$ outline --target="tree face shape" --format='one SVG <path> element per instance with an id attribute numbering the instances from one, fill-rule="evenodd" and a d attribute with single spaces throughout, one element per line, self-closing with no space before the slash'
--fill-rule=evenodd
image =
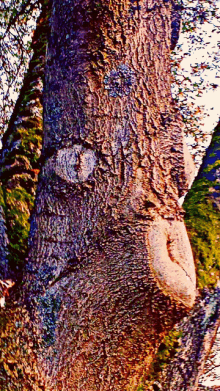
<path id="1" fill-rule="evenodd" d="M 35 212 L 32 222 L 28 268 L 29 272 L 26 284 L 32 310 L 36 317 L 35 325 L 43 337 L 43 347 L 39 359 L 39 365 L 45 375 L 48 389 L 59 390 L 125 390 L 143 370 L 140 360 L 144 362 L 153 353 L 155 336 L 172 326 L 180 314 L 177 306 L 189 308 L 193 305 L 195 294 L 195 276 L 193 260 L 182 217 L 182 212 L 177 200 L 186 191 L 188 175 L 185 170 L 185 160 L 181 118 L 173 104 L 170 89 L 170 3 L 160 1 L 151 5 L 141 0 L 136 10 L 132 2 L 62 1 L 54 0 L 51 24 L 51 34 L 48 50 L 44 104 L 45 109 L 44 128 L 45 132 L 43 152 L 45 160 L 39 184 Z"/>

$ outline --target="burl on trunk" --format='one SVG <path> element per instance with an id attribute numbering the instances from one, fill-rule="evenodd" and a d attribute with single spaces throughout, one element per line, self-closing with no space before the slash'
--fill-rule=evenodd
<path id="1" fill-rule="evenodd" d="M 47 390 L 124 391 L 136 386 L 144 368 L 148 367 L 161 334 L 168 329 L 193 305 L 195 297 L 195 275 L 193 259 L 183 220 L 183 212 L 177 201 L 186 191 L 191 174 L 185 169 L 187 156 L 184 144 L 181 118 L 171 96 L 170 58 L 172 5 L 169 1 L 89 0 L 54 0 L 45 78 L 43 163 L 35 209 L 31 225 L 30 250 L 25 287 L 36 331 L 43 337 L 38 356 L 38 364 Z"/>

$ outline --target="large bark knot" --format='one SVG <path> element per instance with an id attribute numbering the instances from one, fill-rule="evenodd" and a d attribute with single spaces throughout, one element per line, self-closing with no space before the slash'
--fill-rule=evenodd
<path id="1" fill-rule="evenodd" d="M 172 297 L 178 302 L 183 303 L 186 307 L 191 308 L 194 304 L 196 293 L 196 279 L 194 262 L 190 244 L 185 227 L 184 222 L 173 220 L 171 221 L 160 218 L 153 223 L 148 236 L 149 246 L 149 264 L 158 285 L 164 293 Z"/>
<path id="2" fill-rule="evenodd" d="M 73 146 L 74 147 L 61 149 L 57 152 L 56 156 L 49 159 L 45 167 L 45 172 L 48 176 L 49 173 L 54 173 L 64 180 L 70 183 L 80 183 L 84 182 L 88 180 L 90 175 L 92 174 L 96 164 L 96 156 L 94 151 L 90 149 L 85 148 L 77 144 Z"/>

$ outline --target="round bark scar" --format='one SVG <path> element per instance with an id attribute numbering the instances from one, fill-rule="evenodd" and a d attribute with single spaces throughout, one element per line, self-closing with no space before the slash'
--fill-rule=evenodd
<path id="1" fill-rule="evenodd" d="M 186 307 L 191 308 L 194 304 L 196 293 L 196 280 L 195 267 L 191 248 L 184 223 L 180 221 L 170 221 L 160 218 L 152 224 L 148 237 L 150 261 L 149 264 L 158 285 L 164 293 L 183 303 Z"/>
<path id="2" fill-rule="evenodd" d="M 75 183 L 79 183 L 88 180 L 89 176 L 93 171 L 96 164 L 96 158 L 94 150 L 84 148 L 80 145 L 76 145 L 71 148 L 66 148 L 59 150 L 56 158 L 55 165 L 55 173 L 63 179 L 68 182 Z"/>

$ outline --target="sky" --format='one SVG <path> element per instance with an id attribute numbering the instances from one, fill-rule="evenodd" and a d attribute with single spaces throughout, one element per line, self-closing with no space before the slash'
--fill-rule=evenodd
<path id="1" fill-rule="evenodd" d="M 219 85 L 218 87 L 204 90 L 201 96 L 197 97 L 195 92 L 192 100 L 188 95 L 188 102 L 191 102 L 199 106 L 204 106 L 206 116 L 202 119 L 202 123 L 197 123 L 202 132 L 209 135 L 206 140 L 204 146 L 209 145 L 211 138 L 210 134 L 220 118 L 220 22 L 219 27 L 213 32 L 213 25 L 205 24 L 200 25 L 197 32 L 201 34 L 201 38 L 203 38 L 206 43 L 203 47 L 195 44 L 192 50 L 192 45 L 186 33 L 180 35 L 179 41 L 178 43 L 182 45 L 182 52 L 187 53 L 191 52 L 190 55 L 186 55 L 181 64 L 180 71 L 182 73 L 189 77 L 192 83 L 199 81 L 199 76 L 195 73 L 193 76 L 191 65 L 202 62 L 206 63 L 212 67 L 216 58 L 219 60 L 219 69 L 206 69 L 201 75 L 204 80 L 204 85 L 207 83 L 213 84 L 214 86 Z M 191 140 L 189 136 L 186 140 L 190 148 Z M 201 163 L 201 157 L 196 157 L 196 163 Z M 220 12 L 220 0 L 218 1 L 219 7 L 219 14 Z"/>

